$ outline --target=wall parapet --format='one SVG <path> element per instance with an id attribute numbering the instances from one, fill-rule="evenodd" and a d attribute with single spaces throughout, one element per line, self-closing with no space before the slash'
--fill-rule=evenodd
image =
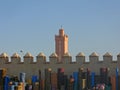
<path id="1" fill-rule="evenodd" d="M 95 52 L 94 52 L 90 55 L 89 56 L 89 62 L 86 61 L 86 57 L 84 53 L 81 52 L 76 55 L 76 60 L 74 61 L 72 61 L 72 56 L 68 53 L 63 56 L 62 59 L 63 62 L 59 62 L 58 57 L 56 53 L 52 53 L 49 57 L 49 61 L 46 60 L 46 55 L 45 57 L 44 53 L 40 53 L 36 56 L 36 60 L 32 55 L 33 54 L 27 53 L 23 56 L 23 61 L 22 61 L 20 56 L 16 53 L 15 53 L 11 56 L 9 57 L 7 53 L 2 53 L 0 56 L 0 64 L 7 64 L 5 63 L 9 64 L 13 64 L 11 63 L 18 64 L 22 64 L 20 63 L 25 64 L 35 64 L 39 63 L 40 64 L 45 64 L 45 63 L 49 64 L 47 63 L 52 64 L 59 64 L 57 63 L 62 64 L 77 64 L 81 63 L 85 64 L 88 63 L 86 64 L 91 63 L 93 64 L 98 63 L 115 63 L 120 62 L 120 52 L 117 56 L 117 60 L 113 60 L 113 58 L 112 54 L 108 53 L 108 52 L 103 55 L 103 60 L 101 60 L 103 61 L 99 60 L 99 55 Z"/>
<path id="2" fill-rule="evenodd" d="M 108 54 L 107 52 L 107 55 L 103 55 L 103 61 L 99 60 L 99 55 L 95 52 L 90 55 L 89 56 L 89 62 L 86 61 L 86 57 L 84 53 L 80 53 L 76 55 L 76 60 L 74 61 L 72 61 L 72 57 L 69 53 L 67 56 L 67 54 L 62 57 L 63 62 L 59 62 L 57 55 L 54 53 L 53 53 L 49 56 L 49 60 L 50 61 L 46 60 L 46 56 L 42 53 L 40 53 L 35 57 L 31 56 L 33 55 L 29 53 L 25 54 L 25 56 L 21 57 L 16 53 L 15 52 L 12 56 L 8 56 L 6 53 L 2 53 L 0 56 L 0 68 L 7 68 L 8 72 L 8 74 L 12 74 L 17 75 L 20 73 L 18 72 L 25 72 L 27 73 L 27 77 L 31 78 L 30 77 L 34 74 L 35 75 L 37 75 L 39 70 L 44 70 L 46 68 L 52 68 L 53 71 L 56 71 L 58 67 L 59 68 L 65 68 L 65 71 L 66 69 L 68 75 L 72 74 L 70 73 L 73 72 L 74 72 L 78 70 L 78 68 L 82 67 L 85 68 L 89 68 L 93 71 L 97 73 L 99 73 L 99 68 L 103 67 L 107 67 L 111 69 L 110 70 L 109 74 L 112 75 L 115 73 L 115 69 L 116 67 L 120 68 L 120 54 L 117 55 L 117 61 L 115 61 L 113 60 L 113 56 Z M 22 59 L 23 57 L 23 61 Z"/>

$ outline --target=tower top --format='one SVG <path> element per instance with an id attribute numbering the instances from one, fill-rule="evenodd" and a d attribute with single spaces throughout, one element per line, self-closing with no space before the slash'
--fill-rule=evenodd
<path id="1" fill-rule="evenodd" d="M 60 36 L 64 36 L 64 30 L 61 26 L 61 29 L 59 29 L 59 34 Z"/>
<path id="2" fill-rule="evenodd" d="M 61 25 L 61 28 L 59 30 L 59 35 L 56 35 L 55 38 L 55 52 L 58 56 L 59 63 L 60 62 L 62 62 L 62 58 L 68 51 L 68 37 L 69 36 L 65 35 L 64 30 Z"/>

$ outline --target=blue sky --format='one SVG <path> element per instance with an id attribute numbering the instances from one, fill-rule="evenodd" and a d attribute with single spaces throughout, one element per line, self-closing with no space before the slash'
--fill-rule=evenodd
<path id="1" fill-rule="evenodd" d="M 107 52 L 108 52 L 112 53 L 115 58 L 118 53 L 120 53 L 120 4 L 120 0 L 0 0 L 0 42 L 1 40 L 0 47 L 0 53 L 4 52 L 8 52 L 9 56 L 16 52 L 20 54 L 20 50 L 24 50 L 24 53 L 29 52 L 34 56 L 35 56 L 40 52 L 44 52 L 47 57 L 52 53 L 56 51 L 54 50 L 55 46 L 54 39 L 55 34 L 58 34 L 58 32 L 62 25 L 63 29 L 64 27 L 65 32 L 69 37 L 69 50 L 72 56 L 74 57 L 80 52 L 84 52 L 87 57 L 93 52 L 97 52 L 100 56 L 101 57 Z"/>

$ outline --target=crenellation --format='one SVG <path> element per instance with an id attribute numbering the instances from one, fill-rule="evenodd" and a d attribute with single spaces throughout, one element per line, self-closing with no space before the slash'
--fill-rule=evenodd
<path id="1" fill-rule="evenodd" d="M 34 62 L 33 58 L 29 57 L 24 57 L 24 59 L 23 63 L 26 64 L 30 64 L 34 63 Z"/>
<path id="2" fill-rule="evenodd" d="M 26 53 L 24 57 L 23 56 L 24 60 L 24 64 L 30 64 L 34 63 L 34 59 L 32 55 L 30 53 Z"/>
<path id="3" fill-rule="evenodd" d="M 8 58 L 8 54 L 6 53 L 2 53 L 0 56 L 2 58 Z"/>
<path id="4" fill-rule="evenodd" d="M 99 62 L 99 56 L 89 56 L 89 62 L 93 64 Z"/>
<path id="5" fill-rule="evenodd" d="M 85 56 L 76 56 L 76 63 L 79 64 L 83 64 L 87 61 L 85 61 Z"/>
<path id="6" fill-rule="evenodd" d="M 13 64 L 17 64 L 21 63 L 21 58 L 19 57 L 11 57 L 11 63 Z"/>
<path id="7" fill-rule="evenodd" d="M 19 54 L 15 53 L 10 57 L 13 58 L 20 58 Z"/>
<path id="8" fill-rule="evenodd" d="M 46 55 L 45 57 L 44 53 L 39 53 L 36 57 L 36 62 L 40 64 L 45 64 L 46 62 Z"/>
<path id="9" fill-rule="evenodd" d="M 104 56 L 103 54 L 103 65 L 102 63 L 103 67 L 110 67 L 110 65 L 111 65 L 113 60 L 113 56 L 109 53 L 107 51 L 107 54 L 106 52 Z"/>
<path id="10" fill-rule="evenodd" d="M 95 64 L 99 62 L 99 55 L 95 52 L 93 52 L 89 57 L 89 59 L 90 63 Z"/>
<path id="11" fill-rule="evenodd" d="M 90 56 L 89 54 L 89 61 L 86 61 L 86 56 L 84 54 L 80 53 L 76 56 L 76 60 L 74 61 L 72 61 L 72 56 L 68 53 L 66 54 L 62 57 L 62 61 L 64 61 L 60 64 L 68 64 L 72 62 L 75 64 L 77 63 L 78 64 L 86 64 L 90 63 L 88 64 L 93 63 L 91 64 L 99 63 L 99 64 L 103 63 L 107 64 L 112 63 L 119 63 L 120 59 L 120 54 L 117 55 L 117 60 L 113 60 L 113 56 L 112 55 L 107 53 L 108 54 L 103 55 L 103 60 L 99 60 L 99 56 L 97 55 L 92 55 L 94 54 L 93 52 Z M 5 64 L 11 62 L 11 64 L 14 63 L 22 63 L 21 59 L 22 57 L 18 56 L 15 56 L 13 55 L 9 57 L 8 56 L 4 56 L 3 54 L 1 55 L 0 56 L 0 62 L 1 62 L 0 64 Z M 34 63 L 35 63 L 34 58 L 32 55 L 28 56 L 30 55 L 27 55 L 23 56 L 23 58 L 23 63 L 29 64 Z M 52 53 L 49 57 L 49 62 L 53 64 L 61 63 L 58 61 L 58 57 L 56 53 Z M 36 58 L 36 63 L 39 64 L 44 64 L 48 61 L 46 61 L 46 56 L 44 55 L 45 56 L 39 55 L 37 55 Z"/>
<path id="12" fill-rule="evenodd" d="M 36 62 L 40 64 L 42 64 L 46 63 L 46 55 L 45 57 L 41 56 L 36 56 Z"/>
<path id="13" fill-rule="evenodd" d="M 81 52 L 77 54 L 76 59 L 76 63 L 81 64 L 85 63 L 85 54 L 82 52 Z"/>
<path id="14" fill-rule="evenodd" d="M 72 61 L 72 55 L 71 57 L 70 53 L 67 53 L 63 55 L 62 59 L 62 63 L 65 64 L 70 64 Z"/>
<path id="15" fill-rule="evenodd" d="M 21 61 L 21 57 L 16 53 L 15 53 L 9 58 L 11 58 L 10 62 L 14 64 L 19 64 Z"/>
<path id="16" fill-rule="evenodd" d="M 9 59 L 8 54 L 7 53 L 2 53 L 0 56 L 0 60 L 2 61 L 0 61 L 3 65 L 4 64 L 6 63 L 6 64 L 10 62 Z"/>
<path id="17" fill-rule="evenodd" d="M 46 75 L 47 75 L 46 70 L 50 71 L 49 76 L 49 77 L 53 77 L 55 76 L 54 75 L 52 76 L 53 72 L 57 72 L 61 67 L 62 71 L 62 72 L 60 76 L 64 78 L 63 75 L 68 75 L 68 78 L 71 74 L 73 76 L 75 81 L 76 81 L 76 76 L 80 82 L 77 82 L 80 84 L 81 82 L 81 86 L 86 83 L 86 85 L 88 85 L 90 78 L 86 72 L 87 71 L 85 70 L 90 71 L 89 74 L 90 75 L 92 76 L 91 72 L 95 72 L 95 75 L 100 76 L 99 79 L 101 79 L 99 83 L 102 83 L 101 80 L 108 75 L 109 76 L 115 75 L 116 73 L 116 68 L 119 69 L 120 69 L 120 52 L 117 56 L 117 61 L 113 60 L 113 58 L 112 54 L 108 52 L 103 55 L 103 60 L 100 60 L 99 58 L 99 54 L 98 54 L 95 52 L 91 53 L 87 58 L 83 52 L 78 53 L 75 60 L 73 60 L 71 59 L 75 57 L 71 57 L 73 56 L 68 52 L 68 36 L 64 33 L 64 29 L 62 27 L 59 31 L 59 35 L 55 35 L 55 52 L 51 54 L 50 55 L 48 61 L 46 58 L 45 54 L 41 52 L 35 57 L 30 53 L 28 52 L 22 57 L 20 57 L 18 53 L 14 53 L 12 56 L 8 56 L 8 54 L 6 53 L 2 53 L 0 56 L 0 68 L 3 68 L 7 70 L 7 75 L 10 76 L 12 75 L 19 76 L 19 73 L 24 72 L 26 73 L 26 81 L 30 79 L 33 76 L 38 76 L 39 74 L 39 81 L 38 79 L 40 85 L 39 89 L 42 89 L 40 88 L 42 84 L 40 84 L 42 78 L 43 80 L 43 77 L 45 81 L 47 80 Z M 73 82 L 72 80 L 72 84 L 70 83 L 71 81 L 70 79 L 69 85 L 72 86 Z M 37 84 L 33 82 L 31 84 L 33 85 Z M 19 51 L 23 54 L 23 50 Z M 81 78 L 84 78 L 84 80 L 88 80 L 83 82 L 83 79 Z M 97 85 L 96 81 L 98 80 L 95 80 L 95 84 Z M 52 78 L 51 79 L 48 81 L 52 81 Z M 64 69 L 66 71 L 63 73 Z M 83 75 L 81 72 L 84 72 Z M 119 74 L 120 76 L 120 72 L 118 72 Z M 104 81 L 107 81 L 107 77 L 106 80 Z M 82 71 L 80 72 L 79 72 L 77 71 Z M 56 79 L 57 77 L 55 75 Z M 95 79 L 97 79 L 96 76 Z M 53 80 L 54 82 L 54 78 L 53 78 Z M 50 84 L 50 83 L 51 82 L 47 83 Z M 22 60 L 20 59 L 23 58 Z M 80 73 L 78 74 L 75 73 Z M 66 82 L 65 79 L 64 81 Z M 50 87 L 52 86 L 51 84 Z M 67 77 L 66 79 L 68 79 Z M 77 86 L 76 84 L 75 86 Z M 85 89 L 87 89 L 86 87 Z M 101 71 L 103 72 L 100 72 Z M 33 78 L 32 79 L 33 81 Z M 34 86 L 33 87 L 34 89 Z"/>
<path id="18" fill-rule="evenodd" d="M 56 53 L 52 53 L 49 57 L 50 64 L 57 64 L 58 62 L 58 57 Z"/>
<path id="19" fill-rule="evenodd" d="M 66 73 L 69 74 L 72 72 L 77 71 L 78 68 L 82 67 L 86 68 L 90 68 L 93 71 L 97 73 L 95 74 L 99 74 L 99 69 L 102 67 L 106 67 L 110 68 L 109 74 L 111 74 L 111 75 L 115 73 L 115 68 L 118 66 L 120 69 L 119 63 L 120 65 L 120 56 L 118 53 L 117 57 L 117 61 L 115 61 L 114 62 L 113 57 L 112 55 L 108 53 L 104 55 L 103 56 L 103 61 L 99 60 L 99 55 L 97 53 L 93 53 L 90 55 L 89 56 L 89 62 L 87 62 L 85 58 L 86 58 L 85 54 L 84 53 L 80 53 L 77 55 L 76 56 L 76 60 L 74 61 L 72 61 L 72 56 L 68 53 L 67 53 L 63 56 L 61 61 L 63 61 L 64 62 L 59 62 L 58 58 L 56 53 L 52 53 L 49 57 L 49 62 L 46 61 L 46 57 L 43 53 L 39 53 L 36 57 L 36 62 L 33 61 L 34 57 L 30 54 L 28 53 L 24 55 L 23 58 L 24 59 L 22 63 L 21 60 L 22 57 L 19 57 L 15 54 L 9 57 L 7 55 L 3 54 L 0 57 L 0 67 L 7 68 L 9 74 L 13 74 L 17 75 L 18 73 L 23 71 L 24 72 L 28 73 L 27 77 L 28 76 L 29 77 L 33 74 L 30 74 L 31 70 L 33 71 L 35 75 L 38 75 L 38 72 L 37 72 L 39 69 L 44 70 L 46 68 L 52 68 L 53 71 L 56 71 L 56 68 L 61 68 L 59 67 L 66 68 L 64 69 L 68 72 Z M 14 65 L 14 69 L 13 67 Z M 10 61 L 12 62 L 9 62 Z M 95 68 L 96 67 L 98 68 Z"/>
<path id="20" fill-rule="evenodd" d="M 102 63 L 99 63 L 99 55 L 97 53 L 93 52 L 89 57 L 89 67 L 87 68 L 92 68 L 92 70 L 96 71 L 96 75 L 97 73 L 98 75 L 99 71 L 98 69 L 102 66 Z M 93 69 L 93 67 L 94 67 L 94 68 Z M 96 69 L 96 67 L 97 67 L 97 68 Z"/>

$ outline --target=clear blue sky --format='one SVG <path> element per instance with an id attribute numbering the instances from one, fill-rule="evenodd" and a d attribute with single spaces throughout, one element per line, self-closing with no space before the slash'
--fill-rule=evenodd
<path id="1" fill-rule="evenodd" d="M 94 51 L 98 53 L 101 57 L 107 52 L 111 52 L 114 56 L 116 59 L 116 55 L 120 52 L 120 0 L 0 0 L 0 49 L 0 53 L 4 52 L 8 52 L 9 56 L 16 52 L 20 54 L 20 50 L 24 50 L 24 53 L 29 52 L 34 56 L 35 56 L 40 52 L 44 52 L 47 57 L 52 53 L 54 52 L 55 45 L 54 38 L 55 34 L 58 34 L 58 31 L 61 26 L 62 25 L 65 31 L 65 32 L 69 37 L 69 50 L 72 56 L 76 56 L 79 52 L 84 52 L 86 56 L 89 56 Z"/>

